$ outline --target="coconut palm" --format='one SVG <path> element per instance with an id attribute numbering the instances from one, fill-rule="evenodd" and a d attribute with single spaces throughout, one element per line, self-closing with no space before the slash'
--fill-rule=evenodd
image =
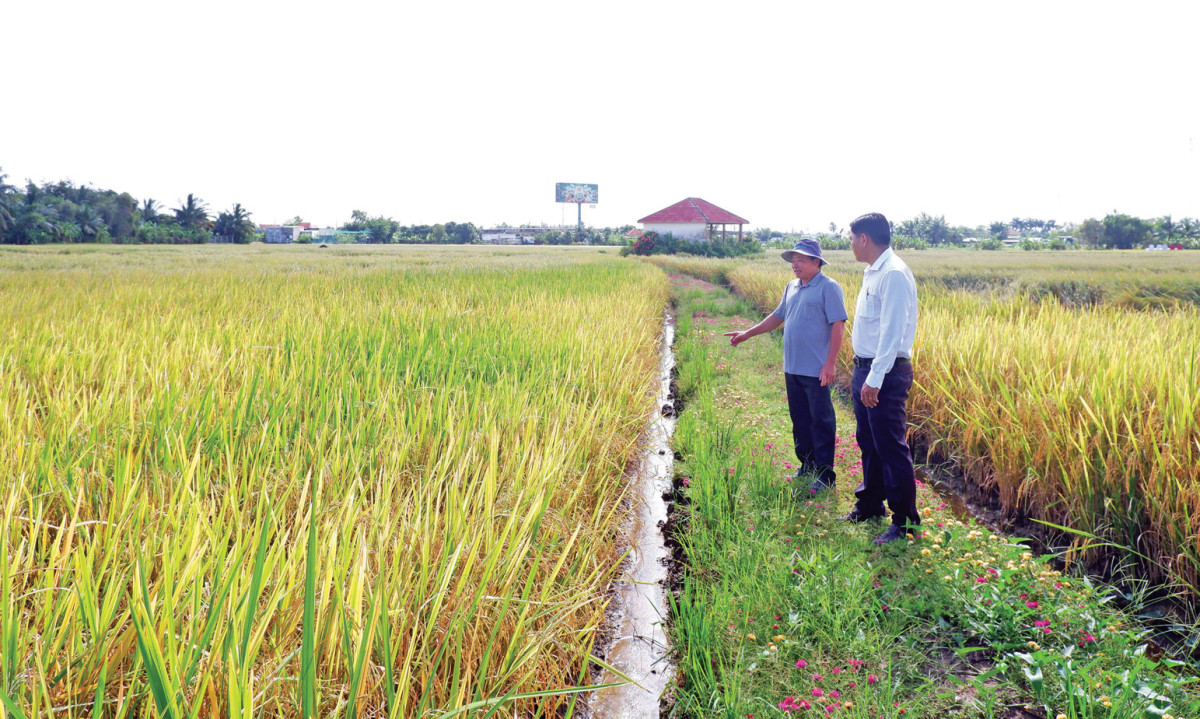
<path id="1" fill-rule="evenodd" d="M 140 208 L 141 218 L 144 223 L 154 223 L 158 221 L 162 213 L 160 212 L 163 208 L 157 201 L 152 198 L 147 198 L 142 204 Z"/>
<path id="2" fill-rule="evenodd" d="M 207 205 L 200 199 L 189 193 L 185 201 L 181 201 L 181 207 L 173 209 L 176 223 L 183 227 L 190 229 L 203 229 L 209 222 L 207 210 Z"/>
<path id="3" fill-rule="evenodd" d="M 11 199 L 11 193 L 15 188 L 6 182 L 8 176 L 0 167 L 0 241 L 4 240 L 8 232 L 13 226 L 15 222 L 15 204 Z"/>
<path id="4" fill-rule="evenodd" d="M 221 236 L 226 241 L 242 244 L 248 243 L 253 236 L 255 230 L 254 225 L 249 219 L 251 214 L 244 209 L 240 203 L 236 203 L 230 211 L 220 213 L 213 227 L 214 234 Z"/>
<path id="5" fill-rule="evenodd" d="M 80 238 L 84 241 L 93 241 L 106 229 L 106 225 L 96 211 L 91 206 L 83 205 L 76 211 L 75 222 L 79 227 L 80 231 Z"/>

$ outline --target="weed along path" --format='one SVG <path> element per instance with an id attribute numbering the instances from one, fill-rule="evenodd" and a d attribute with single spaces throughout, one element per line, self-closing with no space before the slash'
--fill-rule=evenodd
<path id="1" fill-rule="evenodd" d="M 967 518 L 926 485 L 917 486 L 923 527 L 906 541 L 878 547 L 872 540 L 884 527 L 876 521 L 854 526 L 837 518 L 851 508 L 861 469 L 850 404 L 838 398 L 837 489 L 809 495 L 807 480 L 791 481 L 794 469 L 778 336 L 764 335 L 732 349 L 721 333 L 754 325 L 762 316 L 748 303 L 717 286 L 688 276 L 672 275 L 677 311 L 678 399 L 682 407 L 674 437 L 676 514 L 670 522 L 682 565 L 671 591 L 671 640 L 676 658 L 675 701 L 669 716 L 741 718 L 782 717 L 964 717 L 999 719 L 1120 719 L 1200 716 L 1200 705 L 1177 661 L 1151 659 L 1137 625 L 1107 604 L 1103 593 L 1082 579 L 1060 573 L 1017 539 L 1000 535 Z"/>

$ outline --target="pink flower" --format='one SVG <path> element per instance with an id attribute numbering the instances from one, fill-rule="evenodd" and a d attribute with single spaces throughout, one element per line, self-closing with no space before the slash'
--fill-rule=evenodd
<path id="1" fill-rule="evenodd" d="M 1039 603 L 1035 601 L 1029 601 L 1025 602 L 1025 604 L 1028 608 L 1035 609 L 1039 608 Z"/>
<path id="2" fill-rule="evenodd" d="M 807 661 L 803 660 L 804 659 L 799 659 L 795 664 L 796 667 L 802 669 L 807 667 L 808 665 Z"/>
<path id="3" fill-rule="evenodd" d="M 835 699 L 840 697 L 840 693 L 836 690 L 832 690 L 830 693 L 830 696 Z"/>
<path id="4" fill-rule="evenodd" d="M 873 674 L 869 674 L 867 678 L 868 684 L 873 685 L 878 682 L 878 677 Z"/>
<path id="5" fill-rule="evenodd" d="M 1046 620 L 1034 620 L 1034 627 L 1046 627 L 1050 625 L 1050 621 Z"/>
<path id="6" fill-rule="evenodd" d="M 823 678 L 821 674 L 815 674 L 811 676 L 814 682 L 820 682 Z"/>
<path id="7" fill-rule="evenodd" d="M 812 697 L 821 697 L 825 694 L 821 688 L 814 688 L 812 691 Z"/>

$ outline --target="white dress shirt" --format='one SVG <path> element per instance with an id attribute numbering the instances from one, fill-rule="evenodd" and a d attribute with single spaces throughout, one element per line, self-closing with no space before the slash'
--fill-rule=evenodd
<path id="1" fill-rule="evenodd" d="M 916 330 L 918 310 L 915 280 L 908 266 L 888 247 L 870 267 L 866 268 L 858 297 L 852 328 L 852 346 L 855 356 L 874 359 L 865 383 L 874 388 L 881 387 L 885 376 L 892 368 L 897 357 L 911 358 Z"/>

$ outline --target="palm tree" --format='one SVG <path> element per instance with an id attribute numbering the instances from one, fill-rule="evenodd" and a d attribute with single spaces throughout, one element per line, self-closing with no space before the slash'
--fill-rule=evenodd
<path id="1" fill-rule="evenodd" d="M 190 192 L 185 201 L 181 202 L 181 207 L 173 209 L 176 222 L 183 227 L 190 229 L 202 229 L 209 221 L 206 204 Z"/>
<path id="2" fill-rule="evenodd" d="M 81 239 L 85 241 L 92 241 L 96 239 L 102 231 L 106 229 L 106 225 L 94 209 L 90 206 L 84 205 L 76 212 L 75 221 L 80 229 Z"/>
<path id="3" fill-rule="evenodd" d="M 1172 243 L 1178 231 L 1178 224 L 1173 220 L 1171 215 L 1166 215 L 1152 221 L 1154 226 L 1154 231 L 1158 238 L 1167 240 Z"/>
<path id="4" fill-rule="evenodd" d="M 236 203 L 230 211 L 220 213 L 214 225 L 214 234 L 221 236 L 226 241 L 242 244 L 248 243 L 253 236 L 255 230 L 254 225 L 249 219 L 251 214 L 244 209 L 240 203 Z"/>
<path id="5" fill-rule="evenodd" d="M 152 198 L 147 198 L 143 203 L 140 210 L 142 221 L 148 223 L 156 223 L 161 215 L 160 210 L 163 208 Z"/>
<path id="6" fill-rule="evenodd" d="M 6 183 L 8 176 L 0 167 L 0 241 L 3 241 L 7 232 L 13 227 L 15 220 L 13 204 L 10 200 L 10 192 L 16 188 Z"/>

